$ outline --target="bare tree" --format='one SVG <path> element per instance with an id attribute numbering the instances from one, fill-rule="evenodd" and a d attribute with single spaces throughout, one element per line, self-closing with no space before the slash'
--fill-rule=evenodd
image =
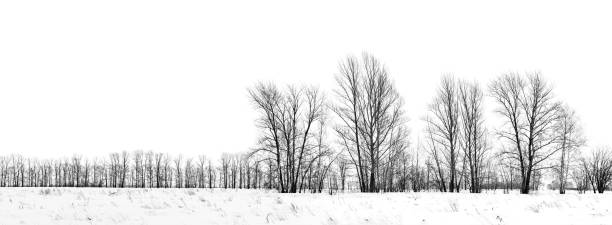
<path id="1" fill-rule="evenodd" d="M 432 161 L 428 167 L 434 170 L 434 180 L 439 191 L 443 192 L 447 192 L 446 178 L 448 173 L 445 168 L 443 156 L 441 148 L 436 141 L 436 137 L 434 135 L 435 132 L 431 126 L 426 126 L 426 133 L 428 142 L 427 143 L 429 151 L 430 156 Z"/>
<path id="2" fill-rule="evenodd" d="M 340 88 L 336 91 L 340 99 L 334 110 L 343 122 L 336 129 L 342 144 L 347 151 L 357 171 L 361 191 L 375 192 L 379 190 L 377 181 L 391 154 L 395 156 L 398 150 L 406 147 L 405 137 L 407 136 L 407 130 L 404 125 L 405 121 L 403 108 L 403 101 L 395 87 L 385 67 L 374 56 L 364 53 L 361 63 L 353 57 L 348 57 L 346 61 L 340 65 L 340 75 L 336 78 Z"/>
<path id="3" fill-rule="evenodd" d="M 194 173 L 195 170 L 194 169 L 193 159 L 191 158 L 187 158 L 185 161 L 184 172 L 183 179 L 184 187 L 187 188 L 194 188 L 196 183 L 194 178 L 196 177 Z"/>
<path id="4" fill-rule="evenodd" d="M 339 66 L 339 75 L 335 76 L 338 84 L 338 89 L 334 91 L 339 99 L 333 110 L 343 122 L 335 129 L 343 142 L 345 147 L 348 151 L 350 158 L 355 166 L 360 190 L 365 193 L 368 189 L 366 184 L 367 180 L 365 168 L 365 159 L 362 145 L 363 141 L 360 142 L 360 132 L 359 125 L 362 115 L 361 107 L 362 99 L 362 82 L 363 77 L 357 57 L 348 56 Z"/>
<path id="5" fill-rule="evenodd" d="M 590 183 L 594 192 L 603 193 L 608 186 L 612 179 L 612 152 L 609 147 L 600 147 L 594 150 L 587 164 L 588 168 L 589 176 Z"/>
<path id="6" fill-rule="evenodd" d="M 554 168 L 558 176 L 560 194 L 565 194 L 566 186 L 569 175 L 570 168 L 572 167 L 578 153 L 579 148 L 586 142 L 582 134 L 582 130 L 578 122 L 578 119 L 575 112 L 568 105 L 564 105 L 559 108 L 559 115 L 558 120 L 554 128 L 558 133 L 559 137 L 557 145 L 560 150 L 560 155 L 558 164 Z"/>
<path id="7" fill-rule="evenodd" d="M 412 154 L 405 154 L 405 159 L 402 161 L 409 161 L 409 171 L 408 178 L 410 182 L 411 188 L 413 192 L 419 192 L 424 189 L 428 189 L 428 176 L 426 175 L 428 172 L 427 163 L 424 165 L 421 164 L 422 159 L 420 158 L 420 154 L 422 150 L 422 144 L 420 140 L 416 147 L 412 149 Z M 403 165 L 403 170 L 406 170 L 405 165 Z"/>
<path id="8" fill-rule="evenodd" d="M 72 158 L 72 171 L 74 171 L 74 176 L 72 180 L 76 181 L 74 182 L 70 182 L 72 183 L 76 186 L 74 187 L 80 187 L 79 180 L 79 179 L 81 175 L 81 166 L 82 156 L 78 155 L 74 155 Z"/>
<path id="9" fill-rule="evenodd" d="M 281 165 L 282 163 L 283 151 L 281 144 L 281 137 L 280 130 L 281 122 L 279 118 L 281 113 L 281 108 L 279 107 L 283 98 L 281 93 L 276 86 L 270 83 L 267 84 L 259 83 L 252 89 L 248 90 L 252 101 L 257 109 L 263 114 L 257 122 L 258 127 L 265 131 L 259 141 L 259 146 L 254 152 L 267 152 L 270 157 L 269 162 L 275 162 L 280 185 L 279 189 L 282 193 L 286 191 L 285 182 L 283 182 L 283 173 Z"/>
<path id="10" fill-rule="evenodd" d="M 489 150 L 487 143 L 487 131 L 484 126 L 483 105 L 482 107 L 484 94 L 482 90 L 477 82 L 468 83 L 464 81 L 460 81 L 459 86 L 459 96 L 462 131 L 461 141 L 463 150 L 464 158 L 467 163 L 463 163 L 464 167 L 467 165 L 469 170 L 470 186 L 470 193 L 481 193 L 481 176 L 487 151 Z"/>
<path id="11" fill-rule="evenodd" d="M 153 151 L 147 151 L 145 155 L 145 162 L 146 180 L 148 181 L 146 185 L 147 187 L 151 188 L 153 187 L 154 175 L 154 155 L 155 155 Z M 143 187 L 145 186 L 144 184 Z"/>
<path id="12" fill-rule="evenodd" d="M 590 167 L 588 161 L 583 157 L 582 157 L 578 160 L 578 164 L 577 166 L 573 168 L 571 176 L 579 193 L 585 193 L 588 188 L 589 188 L 590 174 L 589 169 Z"/>
<path id="13" fill-rule="evenodd" d="M 231 157 L 232 156 L 227 153 L 223 153 L 221 156 L 221 160 L 220 177 L 223 181 L 223 188 L 228 188 L 228 187 L 230 176 L 229 172 L 230 172 Z"/>
<path id="14" fill-rule="evenodd" d="M 321 192 L 322 187 L 321 186 L 324 182 L 327 175 L 328 175 L 327 171 L 332 163 L 336 158 L 332 155 L 336 154 L 332 150 L 326 143 L 326 125 L 325 127 L 326 119 L 324 118 L 319 121 L 318 132 L 316 132 L 316 136 L 314 145 L 315 151 L 306 158 L 308 163 L 306 170 L 307 176 L 302 177 L 302 186 L 306 186 L 311 189 L 312 192 Z M 307 179 L 307 182 L 303 181 Z"/>
<path id="15" fill-rule="evenodd" d="M 206 173 L 205 175 L 206 165 L 208 160 L 206 156 L 205 155 L 201 155 L 199 156 L 198 157 L 198 167 L 197 171 L 198 177 L 198 187 L 200 188 L 204 188 L 206 183 L 205 181 L 206 179 Z"/>
<path id="16" fill-rule="evenodd" d="M 127 151 L 123 151 L 121 155 L 120 161 L 121 165 L 120 164 L 121 168 L 120 170 L 121 172 L 121 178 L 120 187 L 123 188 L 125 187 L 127 175 L 129 168 L 129 154 Z"/>
<path id="17" fill-rule="evenodd" d="M 163 162 L 164 154 L 162 153 L 156 153 L 155 156 L 155 160 L 154 165 L 155 169 L 155 173 L 156 187 L 159 188 L 163 186 Z"/>
<path id="18" fill-rule="evenodd" d="M 427 130 L 431 139 L 431 143 L 434 153 L 433 157 L 439 168 L 441 155 L 444 160 L 444 164 L 448 167 L 448 174 L 449 178 L 448 182 L 449 192 L 458 191 L 457 176 L 458 161 L 460 153 L 460 120 L 459 89 L 455 78 L 451 75 L 447 75 L 442 78 L 440 87 L 435 98 L 429 106 L 430 115 L 424 119 L 427 123 Z M 439 179 L 444 180 L 441 173 Z M 445 192 L 445 187 L 441 189 Z"/>
<path id="19" fill-rule="evenodd" d="M 505 74 L 493 81 L 490 87 L 491 94 L 500 107 L 496 110 L 506 121 L 505 128 L 498 131 L 499 137 L 511 143 L 514 146 L 508 151 L 503 152 L 505 156 L 517 161 L 521 175 L 521 193 L 525 194 L 529 193 L 532 175 L 535 171 L 548 168 L 542 164 L 555 153 L 559 150 L 553 145 L 557 142 L 558 138 L 553 131 L 555 121 L 557 120 L 560 104 L 554 101 L 551 85 L 545 81 L 539 73 L 530 73 L 524 78 L 516 74 Z"/>
<path id="20" fill-rule="evenodd" d="M 336 160 L 338 168 L 338 172 L 340 180 L 341 188 L 342 191 L 345 191 L 346 186 L 347 170 L 348 160 L 344 158 L 338 158 L 340 159 Z"/>
<path id="21" fill-rule="evenodd" d="M 313 132 L 316 122 L 320 120 L 324 112 L 324 99 L 321 93 L 315 88 L 306 88 L 300 90 L 290 87 L 284 106 L 284 109 L 281 114 L 281 120 L 282 122 L 281 131 L 283 135 L 286 152 L 287 162 L 286 168 L 288 192 L 295 193 L 298 187 L 298 182 L 304 174 L 302 170 L 306 161 L 304 158 L 312 154 L 313 149 L 311 145 L 314 142 L 313 137 Z M 304 114 L 303 118 L 299 117 Z"/>
<path id="22" fill-rule="evenodd" d="M 207 169 L 208 181 L 209 186 L 207 187 L 212 188 L 216 187 L 215 178 L 216 177 L 215 175 L 214 168 L 213 168 L 211 160 L 209 158 L 208 163 Z"/>
<path id="23" fill-rule="evenodd" d="M 172 169 L 170 165 L 172 159 L 167 153 L 163 155 L 162 160 L 163 160 L 162 163 L 163 172 L 162 173 L 163 187 L 167 188 L 172 186 L 171 185 L 172 173 Z"/>
<path id="24" fill-rule="evenodd" d="M 82 186 L 85 187 L 89 187 L 90 183 L 89 181 L 90 175 L 89 177 L 90 171 L 90 161 L 87 159 L 84 160 L 83 169 L 83 177 Z"/>
<path id="25" fill-rule="evenodd" d="M 133 170 L 134 182 L 133 186 L 140 187 L 144 187 L 144 164 L 143 166 L 144 158 L 144 152 L 141 150 L 137 150 L 132 153 L 133 160 L 133 167 L 132 165 Z"/>
<path id="26" fill-rule="evenodd" d="M 183 157 L 184 156 L 180 155 L 179 156 L 174 158 L 175 172 L 176 177 L 175 178 L 175 187 L 177 188 L 181 188 L 183 185 L 183 180 L 182 178 L 183 174 L 183 170 L 181 169 L 182 165 Z"/>

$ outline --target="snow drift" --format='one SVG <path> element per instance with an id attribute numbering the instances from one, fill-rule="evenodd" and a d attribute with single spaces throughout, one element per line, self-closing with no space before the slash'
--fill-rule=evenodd
<path id="1" fill-rule="evenodd" d="M 272 191 L 256 190 L 162 189 L 34 188 L 1 188 L 0 193 L 0 224 L 101 224 L 174 224 L 325 224 L 540 224 L 612 224 L 612 195 L 578 194 L 573 193 L 562 195 L 548 192 L 528 195 L 493 193 L 474 194 L 464 193 L 386 193 L 382 194 L 346 193 L 332 195 L 324 194 L 280 194 Z"/>

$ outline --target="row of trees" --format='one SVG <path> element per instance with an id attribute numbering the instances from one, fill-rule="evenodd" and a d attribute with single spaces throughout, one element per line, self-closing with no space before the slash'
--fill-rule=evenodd
<path id="1" fill-rule="evenodd" d="M 16 154 L 0 157 L 0 187 L 107 187 L 164 188 L 174 187 L 178 188 L 243 187 L 248 188 L 261 186 L 262 175 L 257 175 L 262 171 L 252 165 L 240 155 L 223 154 L 222 162 L 229 162 L 228 167 L 232 170 L 223 170 L 204 156 L 200 156 L 196 159 L 189 158 L 185 159 L 181 156 L 172 157 L 168 154 L 138 151 L 130 152 L 125 151 L 120 153 L 112 153 L 108 157 L 89 159 L 76 155 L 70 158 L 59 159 L 39 160 L 32 158 L 27 158 Z"/>
<path id="2" fill-rule="evenodd" d="M 124 188 L 243 188 L 247 189 L 258 188 L 281 190 L 275 161 L 267 159 L 254 160 L 252 154 L 223 154 L 219 160 L 214 162 L 203 156 L 195 158 L 173 157 L 168 154 L 138 151 L 113 153 L 107 157 L 90 159 L 76 155 L 70 158 L 41 160 L 21 156 L 16 154 L 0 157 L 0 187 L 107 187 Z M 401 153 L 382 173 L 379 191 L 406 191 L 441 190 L 440 180 L 437 174 L 439 169 L 430 157 L 422 157 L 426 160 L 421 163 L 419 148 L 411 148 Z M 345 190 L 360 190 L 360 182 L 351 166 L 351 160 L 340 155 L 330 164 L 322 164 L 308 171 L 297 192 L 315 192 Z M 578 159 L 570 168 L 567 176 L 579 192 L 583 193 L 590 189 L 594 192 L 603 193 L 612 178 L 612 156 L 610 150 L 599 147 L 591 156 Z M 511 190 L 521 185 L 519 170 L 507 166 L 489 158 L 480 169 L 479 184 L 480 189 L 496 190 L 495 189 Z M 469 174 L 460 172 L 456 190 L 472 190 Z M 533 174 L 532 189 L 540 185 L 541 169 Z"/>
<path id="3" fill-rule="evenodd" d="M 242 188 L 261 187 L 263 175 L 258 175 L 262 171 L 241 155 L 235 155 L 223 154 L 222 162 L 229 162 L 228 170 L 223 170 L 204 156 L 200 156 L 196 159 L 179 156 L 173 157 L 168 154 L 156 153 L 152 151 L 136 151 L 130 152 L 124 151 L 120 153 L 112 153 L 107 157 L 90 159 L 77 155 L 70 158 L 40 160 L 33 158 L 27 158 L 17 154 L 0 157 L 0 186 L 5 187 L 109 187 L 122 188 L 126 187 L 139 188 L 188 188 L 237 187 Z"/>
<path id="4" fill-rule="evenodd" d="M 89 158 L 78 155 L 69 158 L 55 159 L 37 159 L 15 154 L 0 157 L 0 187 L 96 187 L 119 188 L 215 188 L 274 189 L 281 190 L 280 178 L 277 173 L 276 162 L 266 158 L 256 158 L 250 153 L 229 154 L 224 152 L 218 160 L 211 160 L 204 156 L 193 158 L 187 158 L 180 155 L 176 156 L 148 151 L 110 153 L 107 157 Z M 321 162 L 315 162 L 304 176 L 296 192 L 321 192 L 325 190 L 334 191 L 359 189 L 359 182 L 351 168 L 351 160 L 335 154 L 332 162 L 329 158 L 322 157 Z M 418 191 L 436 189 L 432 164 L 422 167 L 411 153 L 403 152 L 392 165 L 381 171 L 380 191 Z M 492 189 L 500 187 L 501 180 L 494 176 L 489 176 L 484 185 Z"/>
<path id="5" fill-rule="evenodd" d="M 564 194 L 571 164 L 575 163 L 577 152 L 585 143 L 575 112 L 567 105 L 554 99 L 551 85 L 537 73 L 523 75 L 515 74 L 505 74 L 494 80 L 489 87 L 489 94 L 497 104 L 496 112 L 500 115 L 504 123 L 501 127 L 490 134 L 484 124 L 483 102 L 485 94 L 478 83 L 458 80 L 448 75 L 443 77 L 437 94 L 429 108 L 429 115 L 424 119 L 427 123 L 426 132 L 431 156 L 436 167 L 440 191 L 458 191 L 457 184 L 464 178 L 470 180 L 470 191 L 474 193 L 480 192 L 480 179 L 483 167 L 487 157 L 495 156 L 506 169 L 506 175 L 514 179 L 514 173 L 518 172 L 521 193 L 528 193 L 538 181 L 532 182 L 533 176 L 540 176 L 540 170 L 551 169 L 558 178 L 560 192 Z M 490 135 L 497 137 L 500 143 L 498 152 L 491 152 Z M 552 160 L 556 156 L 559 160 Z"/>
<path id="6" fill-rule="evenodd" d="M 499 76 L 485 88 L 478 82 L 458 79 L 450 75 L 444 75 L 423 119 L 425 126 L 416 145 L 410 144 L 403 99 L 384 65 L 373 56 L 365 54 L 360 58 L 350 56 L 340 62 L 332 98 L 314 86 L 292 86 L 280 87 L 273 83 L 259 83 L 248 89 L 249 97 L 259 115 L 255 125 L 261 130 L 256 146 L 244 153 L 222 154 L 220 159 L 212 160 L 204 156 L 191 158 L 147 151 L 140 151 L 112 153 L 106 157 L 89 159 L 78 155 L 69 158 L 40 160 L 14 155 L 0 157 L 0 186 L 117 187 L 154 188 L 259 188 L 274 189 L 284 193 L 333 191 L 350 189 L 365 192 L 386 192 L 435 190 L 445 192 L 458 192 L 465 189 L 475 194 L 488 189 L 518 190 L 525 194 L 541 186 L 543 178 L 547 173 L 557 178 L 553 185 L 563 194 L 567 188 L 574 188 L 583 193 L 589 190 L 601 193 L 608 188 L 612 179 L 612 152 L 603 146 L 590 152 L 581 152 L 586 143 L 578 117 L 571 107 L 555 98 L 552 86 L 539 73 L 517 74 L 510 73 Z M 491 130 L 487 128 L 484 103 L 487 98 L 493 101 L 502 124 Z"/>

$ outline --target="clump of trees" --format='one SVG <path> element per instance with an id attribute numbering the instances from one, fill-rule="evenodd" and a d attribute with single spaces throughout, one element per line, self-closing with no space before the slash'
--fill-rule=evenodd
<path id="1" fill-rule="evenodd" d="M 592 152 L 591 156 L 582 160 L 582 176 L 584 176 L 583 180 L 591 186 L 594 193 L 604 193 L 604 192 L 612 180 L 612 154 L 611 150 L 607 147 L 599 147 Z"/>
<path id="2" fill-rule="evenodd" d="M 336 77 L 338 87 L 335 91 L 337 100 L 332 109 L 341 122 L 334 129 L 337 135 L 342 149 L 346 154 L 355 169 L 359 188 L 363 192 L 376 192 L 380 190 L 394 190 L 394 176 L 397 172 L 401 157 L 408 145 L 407 135 L 408 131 L 405 125 L 406 120 L 403 109 L 403 101 L 393 83 L 384 65 L 371 55 L 363 54 L 361 60 L 352 56 L 346 58 L 339 66 L 339 73 Z"/>
<path id="3" fill-rule="evenodd" d="M 257 154 L 262 158 L 272 163 L 279 187 L 279 191 L 283 193 L 287 192 L 295 193 L 314 179 L 320 182 L 335 159 L 334 153 L 325 144 L 325 123 L 326 115 L 324 95 L 315 87 L 301 87 L 289 86 L 284 90 L 271 83 L 259 83 L 249 91 L 250 98 L 260 114 L 257 124 L 262 131 L 257 147 L 251 154 Z"/>
<path id="4" fill-rule="evenodd" d="M 466 183 L 471 193 L 481 193 L 485 163 L 489 148 L 487 144 L 487 131 L 484 125 L 484 121 L 482 104 L 484 94 L 478 83 L 459 80 L 448 74 L 442 78 L 440 87 L 433 101 L 429 106 L 429 113 L 425 120 L 427 124 L 426 131 L 429 145 L 430 155 L 434 162 L 435 170 L 435 180 L 440 191 L 459 192 L 462 181 Z"/>
<path id="5" fill-rule="evenodd" d="M 501 151 L 501 157 L 508 159 L 504 164 L 509 167 L 517 170 L 520 178 L 520 193 L 527 194 L 532 188 L 532 184 L 537 183 L 543 169 L 551 169 L 555 172 L 558 179 L 560 194 L 565 192 L 570 169 L 579 153 L 577 152 L 585 143 L 577 117 L 570 107 L 555 99 L 552 86 L 538 73 L 529 73 L 525 75 L 511 73 L 502 75 L 492 82 L 490 86 L 491 95 L 498 105 L 497 113 L 506 121 L 503 127 L 496 132 L 501 139 L 509 145 Z M 558 161 L 550 160 L 556 156 L 560 157 Z"/>

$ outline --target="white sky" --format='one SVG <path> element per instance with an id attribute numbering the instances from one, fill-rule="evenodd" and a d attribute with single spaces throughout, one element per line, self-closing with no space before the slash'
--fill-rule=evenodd
<path id="1" fill-rule="evenodd" d="M 255 112 L 247 97 L 246 89 L 258 80 L 317 85 L 331 94 L 338 61 L 347 55 L 368 51 L 385 62 L 404 98 L 415 139 L 428 103 L 432 98 L 442 73 L 453 73 L 457 76 L 480 80 L 485 86 L 493 77 L 505 72 L 539 70 L 554 83 L 557 95 L 576 109 L 581 117 L 590 145 L 610 144 L 609 129 L 612 125 L 610 76 L 612 72 L 612 8 L 607 1 L 476 1 L 413 1 L 409 2 L 307 1 L 301 4 L 284 1 L 130 1 L 126 0 L 86 1 L 23 1 L 0 1 L 0 156 L 15 152 L 43 157 L 69 156 L 76 152 L 85 155 L 105 155 L 110 152 L 140 149 L 192 156 L 203 154 L 215 157 L 222 152 L 245 151 L 255 143 L 257 130 L 254 125 Z"/>

